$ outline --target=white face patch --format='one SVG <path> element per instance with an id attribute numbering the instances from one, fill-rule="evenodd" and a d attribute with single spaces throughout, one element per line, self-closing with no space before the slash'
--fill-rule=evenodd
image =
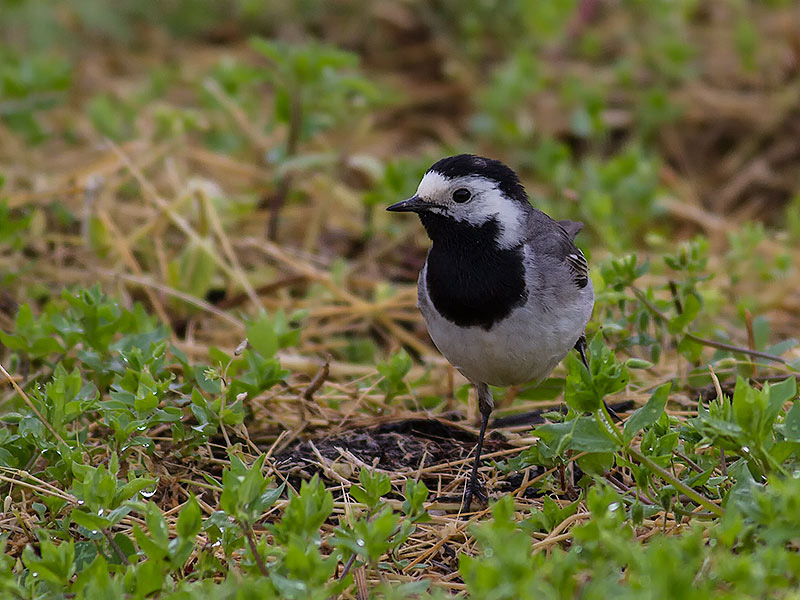
<path id="1" fill-rule="evenodd" d="M 496 182 L 481 176 L 467 176 L 450 179 L 435 171 L 431 171 L 425 174 L 418 187 L 416 195 L 441 207 L 441 209 L 430 209 L 434 212 L 446 215 L 457 221 L 467 222 L 476 226 L 481 226 L 491 219 L 495 219 L 500 226 L 500 234 L 497 243 L 502 248 L 508 248 L 518 245 L 524 237 L 525 213 L 518 201 L 508 197 L 499 188 Z M 453 191 L 464 187 L 471 192 L 472 196 L 467 202 L 457 203 L 452 198 Z"/>
<path id="2" fill-rule="evenodd" d="M 450 188 L 452 182 L 441 174 L 435 171 L 428 171 L 423 177 L 418 186 L 416 194 L 420 197 L 434 201 L 447 192 Z"/>

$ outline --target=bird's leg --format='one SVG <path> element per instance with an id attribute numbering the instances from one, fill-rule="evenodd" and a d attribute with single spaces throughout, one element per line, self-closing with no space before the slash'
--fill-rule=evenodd
<path id="1" fill-rule="evenodd" d="M 481 426 L 472 469 L 471 475 L 467 485 L 463 500 L 462 508 L 462 512 L 469 512 L 471 503 L 473 496 L 477 496 L 483 500 L 487 499 L 480 490 L 478 479 L 478 472 L 482 447 L 490 415 L 494 407 L 492 395 L 487 384 L 479 383 L 476 386 L 478 397 L 479 409 L 481 413 Z"/>
<path id="2" fill-rule="evenodd" d="M 574 347 L 579 353 L 583 363 L 591 377 L 591 371 L 586 352 L 587 344 L 585 334 L 581 334 Z M 611 417 L 614 421 L 619 422 L 623 419 L 603 400 L 603 404 Z"/>
<path id="3" fill-rule="evenodd" d="M 586 338 L 585 334 L 581 334 L 576 343 L 574 347 L 579 353 L 581 357 L 583 363 L 589 373 L 591 374 L 591 371 L 589 363 L 586 352 L 587 344 Z"/>

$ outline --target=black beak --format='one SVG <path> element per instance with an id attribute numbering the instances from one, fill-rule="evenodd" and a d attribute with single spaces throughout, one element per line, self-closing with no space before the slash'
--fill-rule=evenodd
<path id="1" fill-rule="evenodd" d="M 386 208 L 387 211 L 396 212 L 423 212 L 432 207 L 434 205 L 428 202 L 416 195 L 391 205 Z"/>

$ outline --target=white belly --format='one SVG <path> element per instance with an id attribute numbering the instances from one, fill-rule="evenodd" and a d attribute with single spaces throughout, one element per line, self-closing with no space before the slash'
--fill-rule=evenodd
<path id="1" fill-rule="evenodd" d="M 434 308 L 424 289 L 420 285 L 419 306 L 434 344 L 453 366 L 471 381 L 503 386 L 543 381 L 574 346 L 589 320 L 593 304 L 593 291 L 591 282 L 585 287 L 566 294 L 530 293 L 527 302 L 514 310 L 504 319 L 496 323 L 488 330 L 478 326 L 460 327 L 440 315 Z M 419 277 L 424 278 L 424 269 Z"/>

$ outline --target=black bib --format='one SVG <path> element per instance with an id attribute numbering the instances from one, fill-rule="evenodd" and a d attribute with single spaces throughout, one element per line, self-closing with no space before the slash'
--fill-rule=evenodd
<path id="1" fill-rule="evenodd" d="M 497 322 L 508 316 L 513 309 L 523 304 L 527 299 L 522 247 L 503 249 L 498 247 L 499 224 L 493 219 L 478 227 L 431 213 L 421 213 L 420 219 L 433 243 L 428 255 L 426 280 L 429 296 L 436 310 L 448 320 L 459 326 L 479 326 L 488 330 Z"/>

